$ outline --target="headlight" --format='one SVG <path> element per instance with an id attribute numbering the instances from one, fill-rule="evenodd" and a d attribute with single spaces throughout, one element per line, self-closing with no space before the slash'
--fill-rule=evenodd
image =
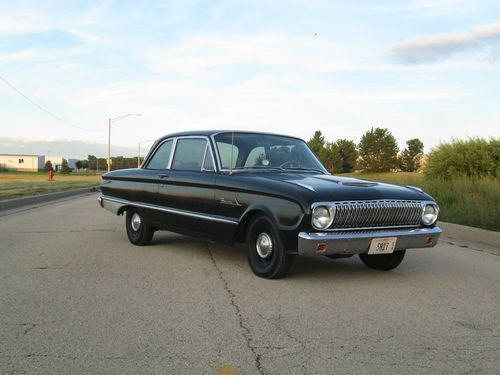
<path id="1" fill-rule="evenodd" d="M 439 211 L 439 207 L 435 204 L 426 204 L 423 209 L 422 216 L 422 223 L 427 226 L 429 226 L 435 223 L 437 219 Z"/>
<path id="2" fill-rule="evenodd" d="M 333 209 L 331 206 L 319 205 L 314 207 L 312 213 L 312 226 L 316 229 L 323 230 L 329 227 L 332 223 L 334 215 Z"/>

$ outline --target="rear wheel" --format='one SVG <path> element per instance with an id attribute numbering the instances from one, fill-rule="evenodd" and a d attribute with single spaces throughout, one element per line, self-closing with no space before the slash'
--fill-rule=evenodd
<path id="1" fill-rule="evenodd" d="M 397 267 L 402 261 L 405 255 L 405 249 L 400 251 L 396 251 L 391 254 L 377 254 L 373 255 L 365 254 L 359 254 L 360 259 L 364 264 L 366 266 L 373 269 L 387 271 L 391 270 Z"/>
<path id="2" fill-rule="evenodd" d="M 283 246 L 278 233 L 273 222 L 267 216 L 260 214 L 253 218 L 248 228 L 247 236 L 246 240 L 248 261 L 252 270 L 256 275 L 264 278 L 273 279 L 284 277 L 289 270 L 292 264 L 294 256 L 286 252 Z"/>
<path id="3" fill-rule="evenodd" d="M 145 223 L 143 219 L 138 210 L 134 209 L 128 209 L 126 213 L 126 227 L 127 235 L 131 243 L 135 245 L 141 246 L 148 245 L 151 241 L 153 237 L 154 231 L 152 227 Z"/>

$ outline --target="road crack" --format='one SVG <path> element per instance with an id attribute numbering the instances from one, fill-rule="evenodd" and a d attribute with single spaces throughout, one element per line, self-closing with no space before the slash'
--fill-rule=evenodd
<path id="1" fill-rule="evenodd" d="M 251 352 L 253 356 L 256 368 L 259 374 L 265 375 L 265 372 L 261 363 L 261 355 L 257 353 L 257 349 L 253 344 L 253 339 L 252 339 L 249 327 L 246 325 L 242 316 L 241 310 L 240 306 L 236 303 L 236 295 L 230 288 L 227 281 L 224 276 L 222 271 L 216 262 L 212 251 L 208 242 L 207 245 L 207 249 L 213 264 L 218 273 L 218 275 L 223 284 L 225 292 L 229 296 L 231 305 L 232 305 L 235 311 L 236 316 L 238 319 L 239 326 L 245 339 L 247 347 Z"/>

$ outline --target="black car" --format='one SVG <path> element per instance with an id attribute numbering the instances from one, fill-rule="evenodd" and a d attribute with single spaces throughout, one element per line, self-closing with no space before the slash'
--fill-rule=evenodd
<path id="1" fill-rule="evenodd" d="M 365 265 L 374 269 L 389 270 L 399 266 L 408 248 L 423 248 L 435 246 L 442 231 L 435 226 L 439 209 L 433 198 L 418 188 L 408 186 L 404 187 L 358 179 L 333 176 L 328 173 L 303 140 L 289 136 L 239 131 L 198 131 L 172 134 L 163 137 L 156 141 L 140 168 L 113 171 L 104 175 L 99 200 L 101 206 L 118 215 L 126 213 L 126 229 L 129 240 L 136 245 L 146 245 L 150 243 L 156 230 L 166 230 L 230 244 L 246 243 L 249 264 L 255 275 L 267 278 L 279 278 L 287 273 L 296 255 L 309 254 L 332 257 L 347 257 L 358 254 Z"/>

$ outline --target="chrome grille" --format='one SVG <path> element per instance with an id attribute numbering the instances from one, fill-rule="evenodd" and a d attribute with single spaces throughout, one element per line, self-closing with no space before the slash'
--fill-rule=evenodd
<path id="1" fill-rule="evenodd" d="M 423 202 L 419 201 L 391 200 L 378 200 L 376 201 L 354 201 L 332 202 L 335 211 L 335 215 L 330 229 L 339 229 L 370 228 L 385 227 L 416 226 L 420 227 L 423 207 Z"/>

